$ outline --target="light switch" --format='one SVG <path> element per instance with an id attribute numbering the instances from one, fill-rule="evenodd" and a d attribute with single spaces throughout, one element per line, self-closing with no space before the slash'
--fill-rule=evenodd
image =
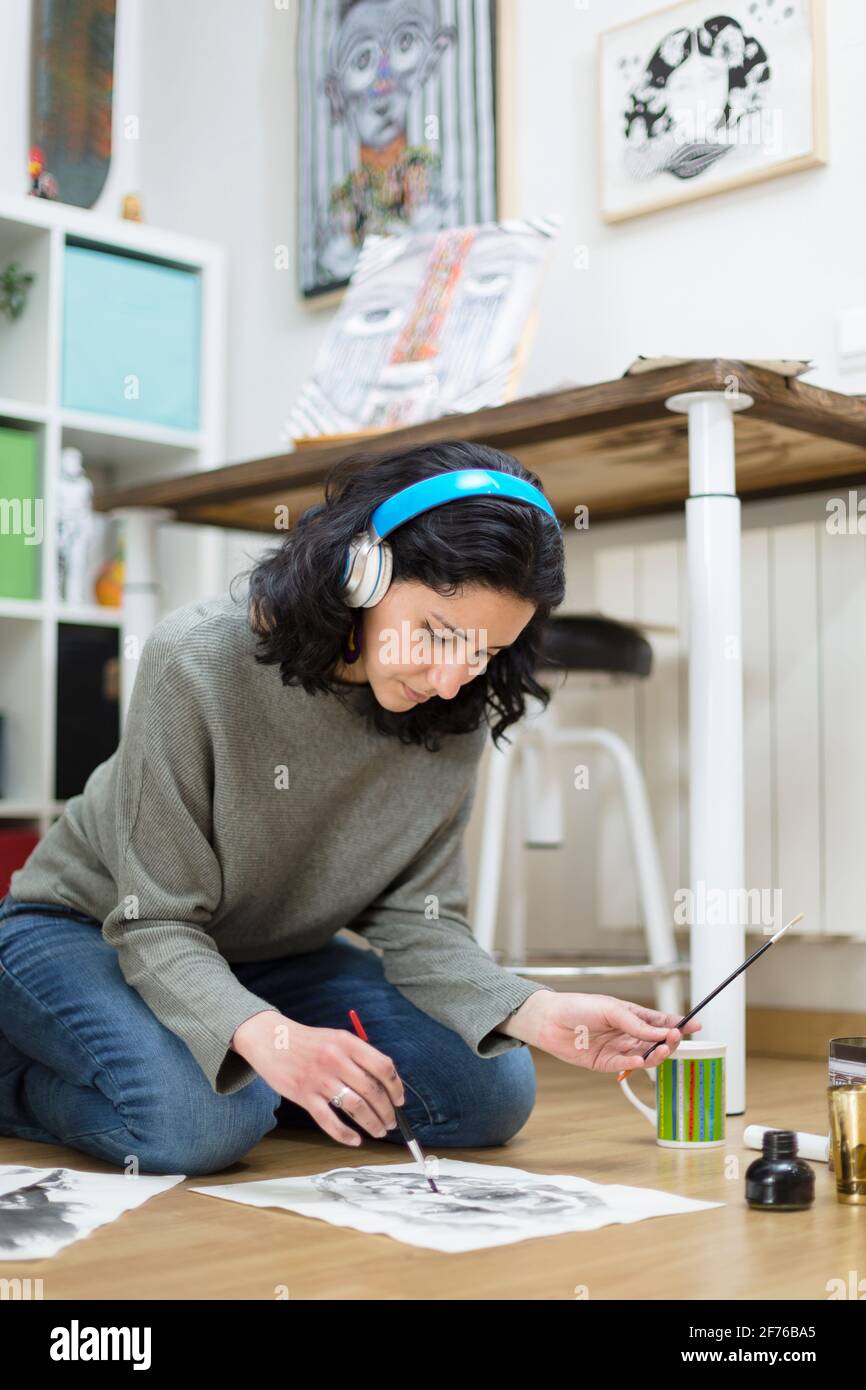
<path id="1" fill-rule="evenodd" d="M 866 366 L 866 306 L 842 311 L 837 317 L 836 323 L 837 331 L 837 349 L 839 370 L 859 370 Z"/>

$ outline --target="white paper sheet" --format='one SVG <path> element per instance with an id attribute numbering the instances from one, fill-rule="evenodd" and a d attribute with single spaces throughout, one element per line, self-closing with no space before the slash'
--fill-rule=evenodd
<path id="1" fill-rule="evenodd" d="M 38 1168 L 26 1166 L 0 1165 L 0 1261 L 42 1259 L 53 1255 L 66 1246 L 89 1235 L 94 1230 L 184 1180 L 185 1175 L 166 1175 L 134 1176 L 92 1173 L 64 1168 Z"/>
<path id="2" fill-rule="evenodd" d="M 195 1187 L 190 1191 L 256 1206 L 276 1207 L 368 1233 L 382 1233 L 407 1244 L 448 1253 L 460 1253 L 552 1234 L 592 1230 L 608 1224 L 629 1223 L 651 1217 L 699 1211 L 725 1204 L 686 1198 L 654 1189 L 595 1183 L 574 1176 L 537 1174 L 515 1168 L 440 1159 L 430 1171 L 440 1193 L 433 1194 L 416 1164 L 410 1163 L 336 1169 L 313 1176 Z"/>

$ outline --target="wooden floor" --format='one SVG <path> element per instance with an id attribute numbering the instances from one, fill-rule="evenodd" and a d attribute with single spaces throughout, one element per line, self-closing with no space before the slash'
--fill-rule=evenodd
<path id="1" fill-rule="evenodd" d="M 698 1156 L 656 1147 L 651 1126 L 621 1097 L 613 1077 L 573 1069 L 536 1052 L 540 1097 L 529 1123 L 509 1145 L 493 1150 L 443 1150 L 440 1156 L 520 1167 L 543 1174 L 571 1173 L 592 1180 L 650 1187 L 726 1204 L 717 1209 L 529 1241 L 488 1251 L 451 1255 L 415 1249 L 384 1236 L 363 1234 L 285 1212 L 242 1207 L 185 1191 L 193 1185 L 312 1173 L 347 1164 L 406 1161 L 402 1150 L 369 1139 L 359 1153 L 310 1131 L 277 1130 L 258 1145 L 244 1162 L 219 1175 L 191 1178 L 47 1261 L 0 1263 L 0 1277 L 42 1277 L 44 1299 L 274 1299 L 277 1286 L 287 1286 L 291 1299 L 481 1299 L 574 1300 L 576 1286 L 585 1286 L 589 1299 L 827 1299 L 827 1281 L 865 1274 L 866 1209 L 837 1203 L 833 1176 L 826 1164 L 816 1163 L 816 1199 L 812 1209 L 802 1213 L 755 1213 L 744 1203 L 744 1174 L 756 1153 L 741 1146 L 744 1124 L 760 1123 L 826 1133 L 826 1063 L 749 1057 L 746 1116 L 729 1117 L 727 1147 Z M 0 1162 L 66 1166 L 93 1171 L 117 1171 L 70 1149 L 0 1138 Z"/>

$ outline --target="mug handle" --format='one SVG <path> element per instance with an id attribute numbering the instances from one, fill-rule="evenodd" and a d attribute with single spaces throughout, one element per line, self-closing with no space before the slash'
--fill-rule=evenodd
<path id="1" fill-rule="evenodd" d="M 632 1091 L 625 1077 L 620 1083 L 621 1090 L 631 1104 L 641 1112 L 654 1127 L 656 1123 L 656 1111 L 643 1103 Z M 654 1085 L 656 1082 L 656 1067 L 649 1067 L 641 1070 L 648 1072 L 652 1072 Z"/>

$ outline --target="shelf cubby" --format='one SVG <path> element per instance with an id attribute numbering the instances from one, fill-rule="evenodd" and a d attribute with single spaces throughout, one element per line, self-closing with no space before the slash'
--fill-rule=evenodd
<path id="1" fill-rule="evenodd" d="M 0 317 L 0 394 L 21 403 L 24 409 L 44 409 L 49 398 L 51 261 L 52 250 L 50 233 L 47 229 L 0 216 L 0 272 L 14 262 L 22 271 L 34 274 L 35 279 L 27 294 L 24 310 L 16 320 Z"/>

